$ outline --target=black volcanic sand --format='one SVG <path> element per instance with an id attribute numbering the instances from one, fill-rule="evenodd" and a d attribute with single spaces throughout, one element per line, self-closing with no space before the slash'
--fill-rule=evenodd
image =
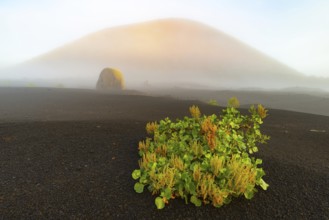
<path id="1" fill-rule="evenodd" d="M 162 210 L 157 210 L 154 204 L 154 198 L 148 190 L 141 194 L 135 193 L 133 186 L 135 182 L 131 177 L 131 172 L 138 167 L 138 155 L 137 146 L 139 141 L 145 138 L 145 125 L 148 121 L 159 120 L 165 117 L 180 118 L 188 114 L 188 107 L 196 103 L 204 114 L 218 113 L 220 108 L 203 104 L 196 101 L 186 101 L 129 94 L 121 95 L 114 95 L 85 90 L 28 89 L 0 88 L 0 95 L 0 219 L 318 219 L 329 219 L 329 117 L 276 110 L 269 110 L 270 115 L 263 125 L 263 132 L 271 136 L 269 143 L 261 147 L 257 156 L 263 159 L 263 167 L 266 172 L 265 180 L 271 185 L 266 192 L 260 189 L 252 200 L 247 200 L 242 197 L 235 199 L 228 205 L 218 208 L 209 205 L 197 207 L 191 204 L 186 205 L 182 199 L 171 200 L 169 205 Z"/>

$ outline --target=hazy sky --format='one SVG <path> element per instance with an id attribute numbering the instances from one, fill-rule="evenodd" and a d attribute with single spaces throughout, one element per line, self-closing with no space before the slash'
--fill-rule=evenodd
<path id="1" fill-rule="evenodd" d="M 308 75 L 329 76 L 329 0 L 324 0 L 0 0 L 0 67 L 18 63 L 74 40 L 84 35 L 104 28 L 160 18 L 175 17 L 192 19 L 208 24 L 237 38 L 277 59 L 282 62 Z"/>

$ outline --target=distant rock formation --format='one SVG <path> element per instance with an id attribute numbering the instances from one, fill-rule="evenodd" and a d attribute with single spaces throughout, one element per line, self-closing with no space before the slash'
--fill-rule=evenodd
<path id="1" fill-rule="evenodd" d="M 124 81 L 123 74 L 119 70 L 112 68 L 104 68 L 100 74 L 99 78 L 96 85 L 96 89 L 101 90 L 108 90 L 106 89 L 113 90 L 123 90 L 124 86 Z"/>

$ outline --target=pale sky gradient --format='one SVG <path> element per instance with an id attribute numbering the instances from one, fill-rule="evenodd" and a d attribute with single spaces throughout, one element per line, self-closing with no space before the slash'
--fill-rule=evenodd
<path id="1" fill-rule="evenodd" d="M 52 0 L 0 0 L 0 68 L 27 60 L 92 32 L 109 27 L 161 18 L 175 17 L 191 19 L 205 23 L 231 35 L 303 73 L 308 75 L 325 76 L 329 77 L 329 0 L 162 0 Z"/>

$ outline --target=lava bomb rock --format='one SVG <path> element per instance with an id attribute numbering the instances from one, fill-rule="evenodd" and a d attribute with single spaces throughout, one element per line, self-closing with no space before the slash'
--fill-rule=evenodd
<path id="1" fill-rule="evenodd" d="M 101 90 L 123 90 L 124 88 L 124 78 L 122 73 L 120 70 L 112 68 L 104 68 L 100 74 L 99 78 L 96 85 L 96 89 Z"/>

